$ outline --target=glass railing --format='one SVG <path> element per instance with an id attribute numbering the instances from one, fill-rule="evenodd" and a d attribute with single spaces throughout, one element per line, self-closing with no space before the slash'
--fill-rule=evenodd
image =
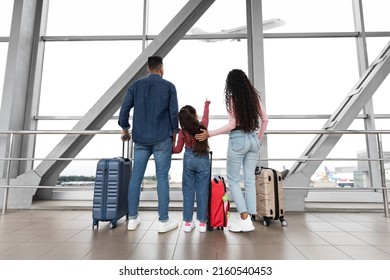
<path id="1" fill-rule="evenodd" d="M 330 184 L 326 184 L 323 179 L 321 185 L 321 179 L 317 180 L 313 179 L 311 184 L 297 187 L 291 187 L 285 184 L 284 189 L 292 191 L 297 190 L 306 190 L 315 191 L 328 190 L 333 186 L 332 190 L 357 191 L 364 189 L 369 189 L 373 191 L 382 192 L 383 196 L 383 207 L 386 217 L 388 217 L 388 196 L 387 192 L 388 178 L 386 178 L 387 170 L 384 163 L 390 161 L 383 150 L 383 142 L 382 137 L 390 134 L 390 130 L 375 130 L 373 131 L 361 130 L 270 130 L 266 132 L 266 136 L 277 135 L 319 135 L 323 134 L 346 135 L 375 135 L 377 142 L 378 154 L 367 157 L 331 157 L 317 158 L 301 157 L 282 158 L 272 157 L 262 158 L 262 162 L 268 164 L 279 162 L 306 162 L 311 161 L 324 162 L 334 162 L 341 161 L 346 162 L 351 161 L 361 163 L 378 162 L 380 169 L 380 185 L 368 187 L 364 185 L 357 185 L 356 182 L 348 182 L 340 180 L 332 185 L 332 181 L 329 174 L 327 179 Z M 10 176 L 11 168 L 11 163 L 18 161 L 34 162 L 39 161 L 82 161 L 97 162 L 101 158 L 89 157 L 60 158 L 48 157 L 37 157 L 29 158 L 13 157 L 12 152 L 15 142 L 16 137 L 22 135 L 71 135 L 69 134 L 96 136 L 104 134 L 111 134 L 120 135 L 121 131 L 115 130 L 82 131 L 66 130 L 60 130 L 56 131 L 50 130 L 40 130 L 36 131 L 0 131 L 0 136 L 6 135 L 8 142 L 8 155 L 0 160 L 4 162 L 4 171 L 5 177 L 1 179 L 0 188 L 4 188 L 3 207 L 3 214 L 6 213 L 9 190 L 12 188 L 36 188 L 34 189 L 64 187 L 60 185 L 52 186 L 20 185 L 12 185 Z M 93 184 L 67 184 L 66 189 L 78 189 L 83 188 L 93 190 Z M 149 179 L 145 179 L 143 189 L 146 190 L 155 188 L 155 184 L 152 177 Z M 180 176 L 176 176 L 176 180 L 172 180 L 172 185 L 180 189 L 181 185 Z M 221 161 L 223 166 L 227 158 L 221 157 L 214 157 L 213 162 Z M 223 176 L 224 168 L 218 167 L 212 171 Z M 179 157 L 174 157 L 172 161 L 183 161 L 179 154 Z M 132 158 L 132 152 L 129 157 Z"/>

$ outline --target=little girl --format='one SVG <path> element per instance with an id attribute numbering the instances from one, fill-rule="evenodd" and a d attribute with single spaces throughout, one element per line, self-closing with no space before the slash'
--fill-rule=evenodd
<path id="1" fill-rule="evenodd" d="M 200 123 L 195 109 L 189 105 L 182 107 L 178 115 L 181 129 L 178 135 L 176 146 L 173 149 L 172 153 L 180 153 L 185 145 L 183 164 L 182 190 L 183 196 L 183 219 L 185 223 L 184 228 L 184 232 L 191 232 L 196 226 L 193 220 L 194 204 L 196 194 L 197 208 L 197 218 L 199 221 L 199 232 L 206 232 L 207 226 L 206 227 L 208 205 L 210 174 L 209 146 L 207 141 L 199 141 L 195 140 L 194 135 L 200 133 L 202 129 L 207 129 L 209 120 L 209 107 L 210 101 L 206 100 L 204 104 L 204 110 L 202 119 Z"/>

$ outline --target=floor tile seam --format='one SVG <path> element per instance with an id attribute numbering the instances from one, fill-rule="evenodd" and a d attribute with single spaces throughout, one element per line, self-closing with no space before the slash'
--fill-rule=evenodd
<path id="1" fill-rule="evenodd" d="M 0 259 L 4 259 L 1 257 L 5 256 L 8 252 L 11 252 L 15 250 L 15 248 L 17 248 L 21 246 L 21 245 L 19 242 L 18 244 L 14 244 L 16 245 L 8 248 L 4 251 L 0 253 Z"/>
<path id="2" fill-rule="evenodd" d="M 371 247 L 374 247 L 379 250 L 383 252 L 389 256 L 389 260 L 390 258 L 390 250 L 389 252 L 384 250 L 383 249 L 383 245 L 378 245 L 380 246 L 377 245 L 375 245 Z M 389 246 L 390 248 L 390 245 Z"/>
<path id="3" fill-rule="evenodd" d="M 305 248 L 312 247 L 328 247 L 336 249 L 338 251 L 352 260 L 354 259 L 350 256 L 350 255 L 343 251 L 335 245 L 330 244 L 328 245 L 301 245 L 293 246 L 308 260 L 313 260 L 307 256 L 303 251 L 298 248 L 299 247 Z"/>
<path id="4" fill-rule="evenodd" d="M 324 241 L 331 246 L 335 246 L 334 245 L 324 238 L 317 233 L 316 231 L 312 231 L 312 233 L 313 233 Z"/>
<path id="5" fill-rule="evenodd" d="M 352 230 L 346 230 L 343 228 L 334 224 L 335 223 L 340 223 L 344 224 L 344 222 L 336 222 L 332 221 L 334 222 L 330 222 L 330 224 L 336 227 L 341 229 L 343 231 L 349 232 Z M 366 226 L 359 222 L 353 221 L 351 222 L 347 222 L 349 223 L 353 223 L 365 228 L 368 230 L 372 229 L 371 230 L 373 229 L 371 228 L 370 228 L 367 226 Z M 371 232 L 373 231 L 369 231 L 367 232 Z"/>
<path id="6" fill-rule="evenodd" d="M 153 220 L 152 221 L 147 228 L 141 230 L 143 231 L 142 237 L 140 237 L 137 243 L 137 247 L 138 247 L 138 243 L 139 244 L 151 244 L 147 242 L 143 243 L 142 242 L 142 241 L 145 237 L 146 235 L 149 231 L 153 231 L 152 228 L 153 224 L 155 223 L 157 218 L 156 218 Z M 141 218 L 141 224 L 137 227 L 137 231 L 142 223 L 142 219 Z M 127 221 L 123 224 L 127 227 Z M 157 231 L 156 229 L 155 231 Z"/>
<path id="7" fill-rule="evenodd" d="M 354 245 L 334 245 L 332 246 L 343 254 L 350 258 L 350 259 L 354 260 L 353 256 L 352 256 L 348 253 L 344 251 L 339 247 L 342 246 L 356 246 Z M 358 244 L 357 246 L 359 246 Z"/>
<path id="8" fill-rule="evenodd" d="M 348 232 L 348 234 L 349 234 L 365 243 L 370 246 L 389 246 L 390 244 L 390 243 L 386 244 L 372 244 L 372 243 L 367 241 L 356 235 L 356 234 L 361 233 L 363 232 Z M 374 234 L 378 232 L 365 232 L 369 234 Z M 384 234 L 386 234 L 385 232 Z"/>
<path id="9" fill-rule="evenodd" d="M 49 249 L 45 252 L 41 252 L 43 253 L 39 255 L 32 259 L 28 258 L 29 259 L 25 258 L 23 259 L 28 260 L 40 260 L 42 257 L 50 252 L 61 245 L 61 242 L 53 242 L 49 244 L 57 244 L 52 248 Z M 29 244 L 34 243 L 39 243 L 37 244 L 42 243 L 46 244 L 49 242 L 26 242 L 23 244 L 29 243 Z M 14 247 L 10 249 L 13 251 L 16 248 Z M 16 247 L 20 247 L 22 244 L 20 244 Z M 1 253 L 0 255 L 1 257 Z"/>
<path id="10" fill-rule="evenodd" d="M 323 221 L 328 223 L 333 222 L 345 222 L 343 221 L 333 219 L 329 220 L 330 219 L 326 219 L 325 215 L 327 216 L 331 216 L 331 214 L 336 215 L 340 215 L 344 218 L 352 222 L 356 222 L 356 221 L 344 215 L 342 215 L 346 213 L 340 212 L 314 212 L 313 215 L 315 215 L 317 218 L 322 220 Z"/>
<path id="11" fill-rule="evenodd" d="M 137 246 L 138 248 L 138 244 L 140 243 L 129 243 L 130 245 L 134 245 L 136 246 L 132 246 L 132 250 L 130 252 L 126 257 L 127 258 L 119 259 L 113 259 L 116 260 L 128 260 L 130 256 L 134 251 Z M 83 260 L 97 260 L 95 259 L 89 259 L 85 258 L 92 253 L 96 248 L 92 248 L 83 258 L 80 259 Z"/>
<path id="12" fill-rule="evenodd" d="M 66 238 L 61 240 L 62 241 L 45 241 L 45 243 L 59 242 L 62 243 L 72 243 L 69 240 L 73 238 L 82 232 L 84 230 L 75 229 L 77 230 L 66 230 L 69 231 L 74 231 L 74 234 L 70 235 Z M 34 238 L 38 238 L 41 235 L 36 235 L 38 236 L 33 237 L 33 239 L 29 239 L 31 240 L 34 240 Z M 58 231 L 62 231 L 64 230 L 60 230 Z M 58 230 L 57 228 L 56 230 Z M 31 241 L 33 242 L 35 241 Z"/>
<path id="13" fill-rule="evenodd" d="M 30 236 L 30 237 L 22 241 L 21 243 L 27 243 L 31 242 L 32 239 L 33 241 L 36 236 L 35 234 L 34 236 Z M 10 234 L 7 234 L 7 235 L 0 238 L 0 242 L 10 242 L 8 241 L 2 241 L 6 238 L 3 237 L 6 237 L 13 236 L 11 235 L 16 233 L 14 232 Z M 20 242 L 20 240 L 17 241 Z M 11 242 L 13 242 L 12 240 Z M 45 243 L 47 243 L 46 241 Z"/>
<path id="14" fill-rule="evenodd" d="M 228 259 L 219 257 L 218 253 L 219 251 L 221 255 L 222 253 L 221 248 L 225 248 L 222 246 L 218 246 L 216 243 L 215 249 L 217 260 L 231 260 L 233 259 Z M 231 246 L 235 246 L 250 245 L 254 245 L 252 244 L 224 244 L 226 247 L 226 245 Z M 256 252 L 262 257 L 264 256 L 262 255 L 261 255 L 256 247 L 254 248 L 256 248 Z"/>
<path id="15" fill-rule="evenodd" d="M 177 229 L 179 230 L 179 233 L 179 234 L 177 234 L 175 243 L 172 255 L 171 260 L 175 260 L 174 259 L 176 252 L 178 244 L 179 238 L 180 238 L 180 233 L 182 232 L 180 232 L 182 229 L 181 230 L 182 226 L 182 224 L 179 220 L 178 223 L 179 224 Z"/>
<path id="16" fill-rule="evenodd" d="M 390 259 L 390 253 L 387 252 L 382 250 L 380 247 L 372 245 L 337 245 L 334 247 L 338 247 L 337 248 L 342 246 L 345 247 L 360 247 L 373 248 L 377 249 L 382 252 L 389 256 L 389 261 Z M 361 260 L 363 259 L 359 259 L 352 257 L 354 256 L 349 256 L 350 255 L 346 252 L 344 252 L 340 247 L 339 249 L 345 254 L 352 258 L 350 259 L 357 260 Z"/>
<path id="17" fill-rule="evenodd" d="M 281 236 L 288 242 L 289 242 L 289 244 L 293 245 L 292 241 L 288 239 L 286 234 L 285 232 L 281 232 Z M 250 238 L 250 239 L 253 244 L 256 245 L 257 241 L 256 243 L 253 237 Z M 266 239 L 267 235 L 265 235 L 261 237 L 265 237 Z M 274 233 L 272 232 L 268 233 L 270 234 Z"/>
<path id="18" fill-rule="evenodd" d="M 91 245 L 90 247 L 86 253 L 85 251 L 85 254 L 81 257 L 77 259 L 74 258 L 70 259 L 63 259 L 66 260 L 82 260 L 86 258 L 86 256 L 87 256 L 95 249 L 92 245 L 95 245 L 91 242 L 80 242 L 83 244 L 87 244 Z M 77 242 L 62 242 L 55 247 L 51 250 L 49 251 L 54 251 L 54 250 L 62 245 L 66 246 L 67 244 L 71 243 L 73 245 Z"/>
<path id="19" fill-rule="evenodd" d="M 333 244 L 331 244 L 325 240 L 323 240 L 327 243 L 325 244 L 319 244 L 311 245 L 313 244 L 307 245 L 307 243 L 303 242 L 298 242 L 300 241 L 295 242 L 291 240 L 288 238 L 286 238 L 289 243 L 289 245 L 296 246 L 316 246 L 327 245 L 331 246 Z"/>
<path id="20" fill-rule="evenodd" d="M 261 248 L 259 247 L 257 246 L 259 245 L 254 244 L 254 248 L 255 247 L 257 252 L 259 253 L 263 260 L 266 260 L 270 258 L 266 258 L 262 252 Z M 284 244 L 283 246 L 285 246 Z M 288 246 L 290 246 L 289 244 Z"/>

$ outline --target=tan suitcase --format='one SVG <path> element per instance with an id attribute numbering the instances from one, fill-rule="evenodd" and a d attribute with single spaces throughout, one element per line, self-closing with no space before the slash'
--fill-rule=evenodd
<path id="1" fill-rule="evenodd" d="M 257 216 L 263 219 L 263 224 L 267 226 L 269 225 L 271 220 L 279 220 L 283 226 L 287 226 L 287 221 L 284 219 L 285 215 L 284 198 L 284 194 L 282 184 L 282 176 L 280 172 L 274 169 L 261 167 L 256 172 L 256 190 L 257 212 Z"/>

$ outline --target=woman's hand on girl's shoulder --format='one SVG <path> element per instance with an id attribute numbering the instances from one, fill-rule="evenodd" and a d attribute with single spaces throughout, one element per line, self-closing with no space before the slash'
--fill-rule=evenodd
<path id="1" fill-rule="evenodd" d="M 204 132 L 197 134 L 195 134 L 194 138 L 199 141 L 203 141 L 207 139 L 208 137 L 209 139 L 209 135 L 207 130 L 203 129 L 200 130 Z"/>

